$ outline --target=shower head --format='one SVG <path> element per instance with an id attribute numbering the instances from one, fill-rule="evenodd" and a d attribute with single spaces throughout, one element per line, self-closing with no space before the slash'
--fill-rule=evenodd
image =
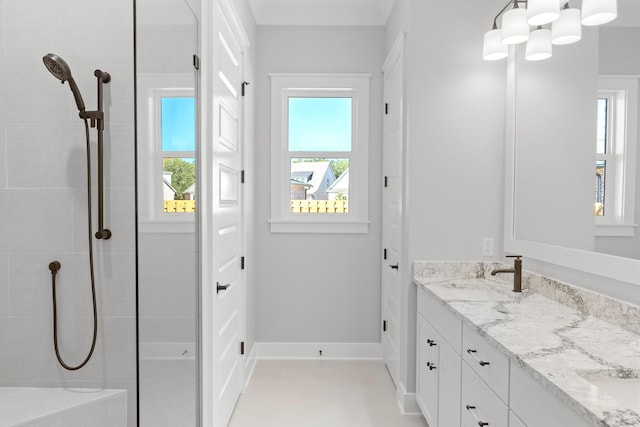
<path id="1" fill-rule="evenodd" d="M 63 83 L 67 81 L 73 94 L 78 109 L 81 113 L 85 111 L 85 106 L 79 90 L 71 74 L 70 68 L 64 60 L 55 54 L 49 53 L 44 56 L 43 59 L 44 64 L 51 74 Z"/>

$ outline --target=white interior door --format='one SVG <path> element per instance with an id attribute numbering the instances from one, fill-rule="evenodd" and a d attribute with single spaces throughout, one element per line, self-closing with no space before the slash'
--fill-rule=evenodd
<path id="1" fill-rule="evenodd" d="M 382 273 L 382 288 L 381 303 L 383 326 L 382 338 L 383 358 L 394 382 L 398 385 L 399 363 L 400 269 L 408 269 L 409 265 L 400 265 L 401 253 L 402 229 L 403 165 L 402 161 L 403 145 L 403 111 L 402 86 L 403 74 L 401 45 L 397 44 L 390 54 L 383 69 L 385 110 L 383 122 L 383 171 L 385 183 L 383 188 L 382 237 L 383 250 Z"/>
<path id="2" fill-rule="evenodd" d="M 244 375 L 240 346 L 242 338 L 242 298 L 244 294 L 241 271 L 242 223 L 241 171 L 242 167 L 241 118 L 242 51 L 229 23 L 217 2 L 214 16 L 213 65 L 213 113 L 212 158 L 212 180 L 217 188 L 213 188 L 211 237 L 212 241 L 212 286 L 217 291 L 210 293 L 213 297 L 213 389 L 214 427 L 222 427 L 227 425 L 243 387 Z"/>

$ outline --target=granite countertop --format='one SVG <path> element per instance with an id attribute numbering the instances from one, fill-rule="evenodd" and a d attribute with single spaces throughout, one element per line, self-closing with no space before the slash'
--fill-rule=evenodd
<path id="1" fill-rule="evenodd" d="M 414 265 L 414 282 L 428 292 L 436 296 L 448 308 L 467 325 L 475 330 L 526 371 L 555 396 L 582 416 L 594 426 L 606 427 L 640 426 L 640 414 L 628 407 L 634 404 L 618 400 L 588 380 L 595 378 L 637 378 L 640 373 L 640 335 L 635 331 L 629 330 L 539 294 L 526 289 L 521 293 L 512 293 L 510 283 L 485 278 L 483 273 L 475 275 L 480 277 L 447 278 L 424 275 L 425 270 Z M 639 391 L 632 390 L 626 397 L 636 401 Z M 631 316 L 636 317 L 637 307 L 631 306 Z"/>

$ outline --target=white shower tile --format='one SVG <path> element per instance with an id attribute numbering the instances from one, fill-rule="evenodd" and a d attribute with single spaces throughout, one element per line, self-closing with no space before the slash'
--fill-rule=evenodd
<path id="1" fill-rule="evenodd" d="M 98 295 L 100 311 L 101 316 L 110 317 L 131 317 L 135 316 L 135 255 L 131 253 L 108 253 L 98 258 L 96 265 L 96 271 Z"/>
<path id="2" fill-rule="evenodd" d="M 6 131 L 6 127 L 0 124 L 0 189 L 7 189 L 7 166 L 8 168 L 7 159 L 7 152 Z"/>
<path id="3" fill-rule="evenodd" d="M 148 317 L 140 317 L 139 322 L 139 338 L 140 342 L 195 342 L 196 320 L 194 314 L 190 317 L 170 317 L 166 316 Z"/>
<path id="4" fill-rule="evenodd" d="M 86 187 L 86 146 L 84 132 L 82 123 L 79 119 L 75 126 L 71 124 L 53 125 L 7 125 L 7 133 L 8 187 L 13 189 L 24 188 L 69 188 Z"/>
<path id="5" fill-rule="evenodd" d="M 7 317 L 9 312 L 9 279 L 8 258 L 8 254 L 0 254 L 0 318 Z"/>
<path id="6" fill-rule="evenodd" d="M 34 55 L 26 58 L 14 59 L 0 63 L 0 92 L 3 100 L 8 98 L 12 102 L 0 102 L 0 123 L 8 124 L 67 123 L 71 121 L 71 113 L 73 108 L 77 117 L 77 111 L 71 92 L 66 84 L 64 86 L 47 71 L 42 62 L 42 54 Z"/>
<path id="7" fill-rule="evenodd" d="M 108 129 L 105 133 L 105 145 L 104 152 L 105 182 L 109 183 L 109 187 L 121 189 L 135 189 L 135 171 L 134 128 L 132 124 L 110 124 Z"/>
<path id="8" fill-rule="evenodd" d="M 134 210 L 135 204 L 134 189 L 117 189 L 109 188 L 109 183 L 105 178 L 104 211 L 104 227 L 112 231 L 112 237 L 107 240 L 94 240 L 97 254 L 114 252 L 133 253 L 135 246 L 135 221 Z M 86 189 L 80 190 L 74 190 L 73 211 L 73 244 L 74 250 L 87 251 L 87 224 L 86 220 L 87 204 Z M 93 235 L 97 231 L 98 227 L 97 187 L 94 186 L 93 196 L 92 217 Z M 97 257 L 97 262 L 101 262 L 102 258 Z"/>
<path id="9" fill-rule="evenodd" d="M 59 316 L 70 317 L 89 316 L 91 312 L 90 278 L 88 265 L 88 258 L 86 254 L 12 254 L 10 258 L 9 270 L 10 294 L 10 315 L 18 317 L 41 316 L 50 317 L 52 304 L 51 273 L 48 267 L 49 263 L 55 260 L 60 262 L 61 266 L 56 277 L 56 291 Z"/>
<path id="10" fill-rule="evenodd" d="M 29 252 L 36 253 L 67 252 L 71 251 L 71 215 L 72 201 L 71 192 L 66 190 L 0 190 L 0 197 L 7 202 L 6 208 L 0 210 L 0 252 Z"/>
<path id="11" fill-rule="evenodd" d="M 6 24 L 5 34 L 6 40 L 6 53 L 8 57 L 23 57 L 35 52 L 43 54 L 49 51 L 63 55 L 84 57 L 100 54 L 114 56 L 131 55 L 133 35 L 132 2 L 125 0 L 104 2 L 93 0 L 79 2 L 72 0 L 60 0 L 53 2 L 46 0 L 34 0 L 27 2 L 14 1 L 5 4 Z"/>
<path id="12" fill-rule="evenodd" d="M 24 381 L 52 381 L 58 379 L 58 375 L 52 337 L 52 322 L 50 318 L 40 317 L 13 317 L 5 319 L 0 319 L 0 329 L 5 329 L 2 350 L 3 357 L 0 358 L 0 378 L 5 382 L 16 382 L 20 385 Z M 62 349 L 69 348 L 73 343 L 72 338 L 66 333 L 72 325 L 63 319 L 61 320 L 59 342 Z"/>

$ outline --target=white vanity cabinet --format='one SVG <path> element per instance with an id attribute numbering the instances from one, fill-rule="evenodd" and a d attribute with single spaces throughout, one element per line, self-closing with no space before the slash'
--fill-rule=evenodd
<path id="1" fill-rule="evenodd" d="M 562 402 L 514 361 L 501 351 L 492 338 L 480 334 L 475 326 L 463 322 L 437 297 L 420 287 L 418 291 L 417 321 L 416 400 L 430 427 L 474 427 L 478 426 L 501 427 L 586 427 L 593 426 Z"/>
<path id="2" fill-rule="evenodd" d="M 461 342 L 461 321 L 445 308 L 435 298 L 420 290 L 418 294 L 417 347 L 416 372 L 417 370 L 416 399 L 430 427 L 438 427 L 460 426 L 460 420 L 461 355 L 459 353 Z"/>
<path id="3" fill-rule="evenodd" d="M 579 416 L 572 410 L 564 405 L 549 391 L 536 381 L 521 368 L 512 363 L 510 379 L 510 410 L 521 420 L 524 427 L 534 427 L 538 426 L 553 427 L 587 427 L 592 426 Z"/>

